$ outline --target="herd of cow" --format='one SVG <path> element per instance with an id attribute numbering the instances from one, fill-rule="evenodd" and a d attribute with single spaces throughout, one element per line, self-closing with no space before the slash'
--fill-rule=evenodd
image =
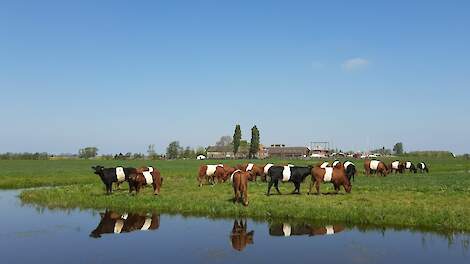
<path id="1" fill-rule="evenodd" d="M 300 185 L 310 174 L 312 179 L 309 189 L 308 194 L 312 193 L 313 186 L 315 186 L 316 194 L 320 194 L 320 187 L 321 183 L 332 183 L 337 194 L 342 186 L 347 193 L 350 193 L 352 188 L 351 179 L 353 182 L 357 172 L 355 164 L 349 161 L 341 162 L 337 160 L 331 163 L 326 162 L 320 163 L 314 166 L 296 166 L 289 164 L 280 166 L 269 163 L 263 166 L 251 163 L 238 165 L 235 168 L 225 164 L 209 165 L 201 165 L 199 171 L 197 179 L 200 187 L 206 182 L 212 184 L 225 182 L 229 180 L 232 184 L 234 192 L 234 203 L 241 200 L 242 204 L 248 206 L 248 181 L 256 181 L 259 176 L 261 180 L 269 182 L 266 195 L 270 195 L 272 186 L 274 186 L 277 193 L 282 194 L 279 190 L 279 182 L 292 182 L 294 186 L 293 194 L 300 194 Z M 138 192 L 143 186 L 150 185 L 153 187 L 153 194 L 158 195 L 163 182 L 163 178 L 158 170 L 152 167 L 131 168 L 127 167 L 104 168 L 103 166 L 92 166 L 95 174 L 99 175 L 102 181 L 105 185 L 107 194 L 112 194 L 112 183 L 120 184 L 126 180 L 129 184 L 129 192 Z M 428 166 L 422 161 L 415 166 L 411 161 L 395 161 L 388 165 L 381 161 L 366 159 L 364 163 L 365 175 L 368 176 L 375 174 L 385 176 L 390 173 L 403 173 L 407 170 L 414 173 L 421 172 L 429 172 Z"/>

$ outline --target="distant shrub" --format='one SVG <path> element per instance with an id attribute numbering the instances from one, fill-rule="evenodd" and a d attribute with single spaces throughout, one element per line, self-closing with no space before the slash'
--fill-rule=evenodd
<path id="1" fill-rule="evenodd" d="M 45 160 L 49 159 L 50 155 L 48 153 L 44 152 L 38 153 L 40 152 L 32 153 L 26 152 L 22 153 L 18 153 L 6 152 L 8 153 L 4 153 L 0 154 L 0 160 Z"/>
<path id="2" fill-rule="evenodd" d="M 442 158 L 454 158 L 454 156 L 452 152 L 446 151 L 412 151 L 414 152 L 409 152 L 405 154 L 408 156 L 419 157 L 423 157 Z"/>

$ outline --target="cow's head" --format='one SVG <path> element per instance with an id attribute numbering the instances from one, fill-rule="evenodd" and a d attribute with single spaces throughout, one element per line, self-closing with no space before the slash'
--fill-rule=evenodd
<path id="1" fill-rule="evenodd" d="M 101 175 L 102 175 L 104 168 L 103 166 L 97 165 L 98 166 L 94 166 L 90 167 L 94 170 L 94 174 Z"/>

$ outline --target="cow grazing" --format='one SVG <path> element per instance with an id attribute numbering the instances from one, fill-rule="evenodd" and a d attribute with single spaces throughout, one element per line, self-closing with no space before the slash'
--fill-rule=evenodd
<path id="1" fill-rule="evenodd" d="M 159 195 L 161 186 L 163 182 L 163 178 L 160 173 L 160 171 L 151 167 L 143 167 L 136 170 L 136 174 L 131 175 L 129 178 L 130 194 L 134 189 L 136 192 L 136 194 L 139 193 L 141 186 L 152 185 L 155 195 Z"/>
<path id="2" fill-rule="evenodd" d="M 295 188 L 292 194 L 300 194 L 300 186 L 307 176 L 311 174 L 311 166 L 307 167 L 296 166 L 290 167 L 292 166 L 273 166 L 268 170 L 268 174 L 270 178 L 268 185 L 267 195 L 269 196 L 271 187 L 274 185 L 276 190 L 278 194 L 282 194 L 281 193 L 278 188 L 279 181 L 287 182 L 288 181 L 294 183 Z"/>
<path id="3" fill-rule="evenodd" d="M 417 173 L 417 170 L 415 166 L 411 161 L 407 161 L 406 163 L 405 161 L 405 169 L 408 169 L 409 171 L 410 172 Z"/>
<path id="4" fill-rule="evenodd" d="M 253 241 L 254 231 L 247 232 L 247 224 L 246 219 L 243 223 L 243 220 L 237 221 L 239 220 L 234 220 L 234 222 L 230 237 L 232 248 L 238 251 L 240 251 L 244 250 L 247 245 L 252 244 L 253 244 Z"/>
<path id="5" fill-rule="evenodd" d="M 233 201 L 235 203 L 241 200 L 241 201 L 244 206 L 248 206 L 248 181 L 250 176 L 250 172 L 239 170 L 235 170 L 231 175 L 231 180 L 234 192 L 234 196 Z"/>
<path id="6" fill-rule="evenodd" d="M 99 175 L 106 188 L 106 193 L 111 195 L 112 191 L 112 184 L 113 182 L 117 183 L 121 183 L 128 180 L 131 175 L 136 173 L 136 169 L 134 168 L 125 168 L 121 167 L 111 168 L 104 168 L 103 166 L 97 165 L 99 166 L 93 166 L 92 169 L 93 169 L 95 174 Z"/>
<path id="7" fill-rule="evenodd" d="M 376 160 L 372 160 L 366 159 L 364 162 L 364 167 L 366 176 L 370 176 L 373 173 L 378 173 L 385 177 L 386 175 L 387 177 L 388 169 L 384 162 Z"/>
<path id="8" fill-rule="evenodd" d="M 349 161 L 345 161 L 343 165 L 346 175 L 347 176 L 349 181 L 351 181 L 351 177 L 353 181 L 355 180 L 355 176 L 357 171 L 356 168 L 355 164 Z"/>
<path id="9" fill-rule="evenodd" d="M 223 166 L 224 172 L 223 176 L 221 178 L 217 178 L 219 183 L 224 182 L 226 182 L 233 173 L 234 172 L 238 169 L 237 168 L 229 166 L 224 164 Z"/>
<path id="10" fill-rule="evenodd" d="M 236 165 L 237 169 L 248 172 L 250 173 L 250 177 L 249 180 L 252 181 L 256 181 L 256 180 L 258 176 L 262 178 L 265 182 L 266 179 L 263 168 L 257 165 L 252 163 L 250 163 L 246 164 Z"/>
<path id="11" fill-rule="evenodd" d="M 210 183 L 210 184 L 214 184 L 215 182 L 215 178 L 219 179 L 223 179 L 225 176 L 225 172 L 224 167 L 221 163 L 217 165 L 201 165 L 199 169 L 198 177 L 199 187 L 201 187 L 204 181 L 205 182 L 206 181 Z"/>
<path id="12" fill-rule="evenodd" d="M 310 194 L 312 190 L 313 185 L 315 184 L 316 194 L 320 194 L 320 184 L 323 182 L 331 182 L 334 186 L 335 192 L 338 193 L 340 189 L 340 186 L 343 186 L 346 192 L 349 193 L 351 192 L 352 186 L 347 176 L 343 166 L 340 162 L 336 167 L 331 167 L 321 168 L 319 165 L 311 169 L 312 181 L 310 185 L 308 194 Z"/>
<path id="13" fill-rule="evenodd" d="M 429 171 L 428 166 L 423 162 L 421 162 L 417 164 L 417 169 L 418 169 L 420 173 L 426 172 L 427 174 Z"/>
<path id="14" fill-rule="evenodd" d="M 155 230 L 159 228 L 160 224 L 160 216 L 154 213 L 150 215 L 137 214 L 133 213 L 127 214 L 121 214 L 111 211 L 106 211 L 105 213 L 101 213 L 101 218 L 100 222 L 96 228 L 90 233 L 90 237 L 96 238 L 100 238 L 104 234 L 117 234 L 130 232 L 137 231 Z"/>
<path id="15" fill-rule="evenodd" d="M 399 173 L 402 174 L 405 170 L 405 164 L 403 162 L 397 161 L 395 161 L 390 164 L 390 173 L 396 172 L 395 173 L 395 174 Z"/>
<path id="16" fill-rule="evenodd" d="M 286 237 L 307 235 L 308 236 L 329 235 L 333 235 L 342 231 L 345 230 L 345 227 L 341 225 L 336 225 L 320 226 L 320 227 L 307 224 L 301 224 L 293 225 L 286 223 L 281 224 L 271 224 L 269 227 L 269 235 L 274 236 L 282 236 Z"/>
<path id="17" fill-rule="evenodd" d="M 339 163 L 342 163 L 338 160 L 335 160 L 332 164 L 331 168 L 332 167 L 336 167 Z"/>

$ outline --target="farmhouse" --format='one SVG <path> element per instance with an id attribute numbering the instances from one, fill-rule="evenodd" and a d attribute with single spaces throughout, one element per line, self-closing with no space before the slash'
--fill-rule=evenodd
<path id="1" fill-rule="evenodd" d="M 306 157 L 308 156 L 310 151 L 308 147 L 286 147 L 286 146 L 282 144 L 277 144 L 279 145 L 271 145 L 271 147 L 267 148 L 267 153 L 269 157 L 286 158 L 297 158 Z"/>
<path id="2" fill-rule="evenodd" d="M 236 155 L 234 154 L 232 145 L 227 145 L 229 146 L 209 146 L 207 149 L 207 158 L 212 159 L 245 159 L 249 158 L 249 146 L 240 146 L 238 151 Z M 265 149 L 261 144 L 258 151 L 257 155 L 256 153 L 256 158 L 258 158 L 262 159 L 266 157 Z"/>

